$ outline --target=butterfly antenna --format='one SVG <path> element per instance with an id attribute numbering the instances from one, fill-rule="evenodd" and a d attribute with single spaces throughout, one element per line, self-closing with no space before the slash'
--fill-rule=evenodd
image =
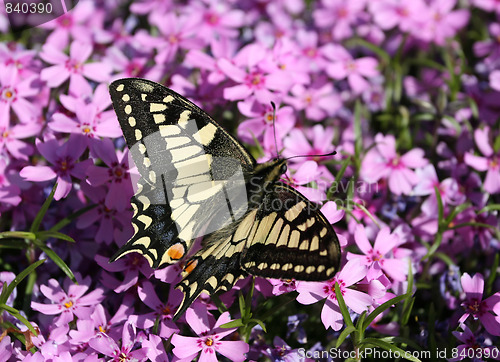
<path id="1" fill-rule="evenodd" d="M 288 158 L 285 159 L 288 160 L 295 158 L 304 157 L 325 157 L 332 156 L 338 153 L 335 151 L 333 151 L 333 152 L 325 154 L 309 155 L 300 155 L 292 156 Z"/>
<path id="2" fill-rule="evenodd" d="M 277 141 L 276 130 L 276 123 L 275 125 L 276 119 L 276 106 L 274 102 L 272 101 L 270 102 L 273 109 L 273 129 L 275 144 L 277 156 L 276 154 L 277 159 L 279 157 Z"/>

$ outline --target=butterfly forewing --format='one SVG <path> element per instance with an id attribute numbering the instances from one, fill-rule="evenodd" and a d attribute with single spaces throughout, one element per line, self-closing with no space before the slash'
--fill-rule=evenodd
<path id="1" fill-rule="evenodd" d="M 135 251 L 145 255 L 153 268 L 174 263 L 186 254 L 195 238 L 215 230 L 207 230 L 205 226 L 215 215 L 220 229 L 245 214 L 246 194 L 243 174 L 252 169 L 255 161 L 240 144 L 219 126 L 202 110 L 176 93 L 158 84 L 140 79 L 124 79 L 114 82 L 110 87 L 111 98 L 131 154 L 142 178 L 141 185 L 131 203 L 136 211 L 132 221 L 136 234 L 111 260 L 117 259 L 127 253 Z"/>

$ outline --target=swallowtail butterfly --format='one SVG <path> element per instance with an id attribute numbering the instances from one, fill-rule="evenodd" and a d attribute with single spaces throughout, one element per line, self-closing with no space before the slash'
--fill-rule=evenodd
<path id="1" fill-rule="evenodd" d="M 130 252 L 141 253 L 154 269 L 184 260 L 183 280 L 177 286 L 184 294 L 184 299 L 176 313 L 176 318 L 183 313 L 201 292 L 213 293 L 230 290 L 237 280 L 250 274 L 261 277 L 318 281 L 330 279 L 338 269 L 340 260 L 340 246 L 334 230 L 316 205 L 288 185 L 280 181 L 280 176 L 286 172 L 286 160 L 276 159 L 259 165 L 249 152 L 206 113 L 191 102 L 175 92 L 157 83 L 137 78 L 117 80 L 110 85 L 110 93 L 114 108 L 133 159 L 141 176 L 136 193 L 131 200 L 134 211 L 132 222 L 136 234 L 109 260 L 115 260 Z M 202 235 L 200 251 L 191 250 L 195 240 Z"/>

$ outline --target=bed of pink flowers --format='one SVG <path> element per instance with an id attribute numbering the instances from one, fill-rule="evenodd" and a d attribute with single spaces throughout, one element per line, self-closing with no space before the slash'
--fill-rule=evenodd
<path id="1" fill-rule="evenodd" d="M 493 0 L 333 0 L 311 1 L 290 0 L 82 1 L 68 14 L 34 29 L 12 33 L 3 9 L 0 15 L 0 282 L 0 360 L 53 361 L 165 361 L 266 360 L 277 361 L 328 360 L 360 359 L 369 349 L 399 354 L 409 360 L 500 359 L 499 207 L 500 203 L 500 2 Z M 304 157 L 291 159 L 286 179 L 311 200 L 324 204 L 323 211 L 338 233 L 343 252 L 341 269 L 331 281 L 317 283 L 246 278 L 220 297 L 201 296 L 176 323 L 171 319 L 183 295 L 173 287 L 180 278 L 180 265 L 153 271 L 142 257 L 135 253 L 110 264 L 107 259 L 132 236 L 130 198 L 132 193 L 126 148 L 107 89 L 110 82 L 123 77 L 140 77 L 163 83 L 197 103 L 244 143 L 261 162 L 276 156 L 315 155 L 338 151 L 334 157 Z M 278 105 L 274 124 L 271 101 Z"/>

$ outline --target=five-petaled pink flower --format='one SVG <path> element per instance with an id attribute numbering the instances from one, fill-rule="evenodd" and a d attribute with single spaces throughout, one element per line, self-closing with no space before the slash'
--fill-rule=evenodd
<path id="1" fill-rule="evenodd" d="M 394 233 L 390 233 L 388 226 L 381 229 L 376 238 L 373 247 L 370 243 L 367 237 L 365 229 L 363 225 L 358 225 L 355 230 L 354 236 L 356 244 L 364 255 L 355 254 L 350 252 L 346 255 L 348 260 L 359 260 L 359 263 L 368 267 L 367 279 L 370 281 L 378 278 L 384 273 L 396 281 L 405 281 L 408 271 L 409 265 L 407 260 L 395 258 L 392 254 L 392 250 L 402 243 L 398 235 Z"/>
<path id="2" fill-rule="evenodd" d="M 329 281 L 323 282 L 301 282 L 298 286 L 297 290 L 299 294 L 297 298 L 298 302 L 304 304 L 311 304 L 324 299 L 326 296 L 326 300 L 321 313 L 321 319 L 326 329 L 330 327 L 336 331 L 340 330 L 343 325 L 343 320 L 335 293 L 335 283 L 339 284 L 340 290 L 347 306 L 357 313 L 361 313 L 369 308 L 373 302 L 372 296 L 349 287 L 366 277 L 368 269 L 357 260 L 353 260 L 347 262 L 340 272 L 338 272 L 334 278 Z"/>
<path id="3" fill-rule="evenodd" d="M 249 349 L 249 345 L 242 341 L 233 341 L 221 340 L 226 336 L 234 332 L 238 328 L 221 328 L 220 326 L 231 321 L 229 312 L 224 312 L 217 320 L 208 312 L 205 304 L 196 304 L 187 310 L 186 315 L 186 320 L 188 324 L 199 337 L 186 337 L 175 333 L 172 338 L 172 343 L 175 347 L 172 352 L 179 358 L 192 360 L 201 352 L 199 359 L 201 361 L 217 361 L 216 352 L 220 353 L 231 360 L 236 362 L 245 360 L 245 354 Z"/>
<path id="4" fill-rule="evenodd" d="M 94 306 L 100 303 L 104 298 L 104 290 L 99 288 L 92 291 L 85 295 L 89 288 L 90 282 L 90 277 L 86 277 L 79 285 L 73 283 L 68 279 L 65 280 L 64 287 L 67 291 L 67 293 L 63 290 L 58 282 L 54 279 L 50 279 L 47 285 L 42 285 L 40 289 L 43 295 L 53 302 L 50 304 L 46 304 L 35 302 L 31 302 L 31 307 L 35 310 L 47 315 L 60 315 L 55 321 L 55 326 L 61 326 L 67 324 L 72 321 L 75 316 L 81 319 L 89 319 L 94 310 Z"/>
<path id="5" fill-rule="evenodd" d="M 396 141 L 394 135 L 387 135 L 377 134 L 375 138 L 375 147 L 370 150 L 366 155 L 363 161 L 361 169 L 361 175 L 364 180 L 371 183 L 376 182 L 383 178 L 388 178 L 389 189 L 398 196 L 402 194 L 409 195 L 413 186 L 417 184 L 418 180 L 415 173 L 411 168 L 417 168 L 425 166 L 428 162 L 424 157 L 424 151 L 419 148 L 413 149 L 401 156 L 396 150 Z"/>
<path id="6" fill-rule="evenodd" d="M 464 273 L 461 278 L 462 287 L 466 295 L 466 301 L 461 305 L 465 308 L 465 312 L 459 320 L 462 324 L 470 315 L 475 319 L 479 319 L 488 332 L 493 335 L 500 336 L 500 291 L 483 300 L 484 282 L 483 276 L 479 273 L 477 273 L 471 278 L 469 274 Z"/>

